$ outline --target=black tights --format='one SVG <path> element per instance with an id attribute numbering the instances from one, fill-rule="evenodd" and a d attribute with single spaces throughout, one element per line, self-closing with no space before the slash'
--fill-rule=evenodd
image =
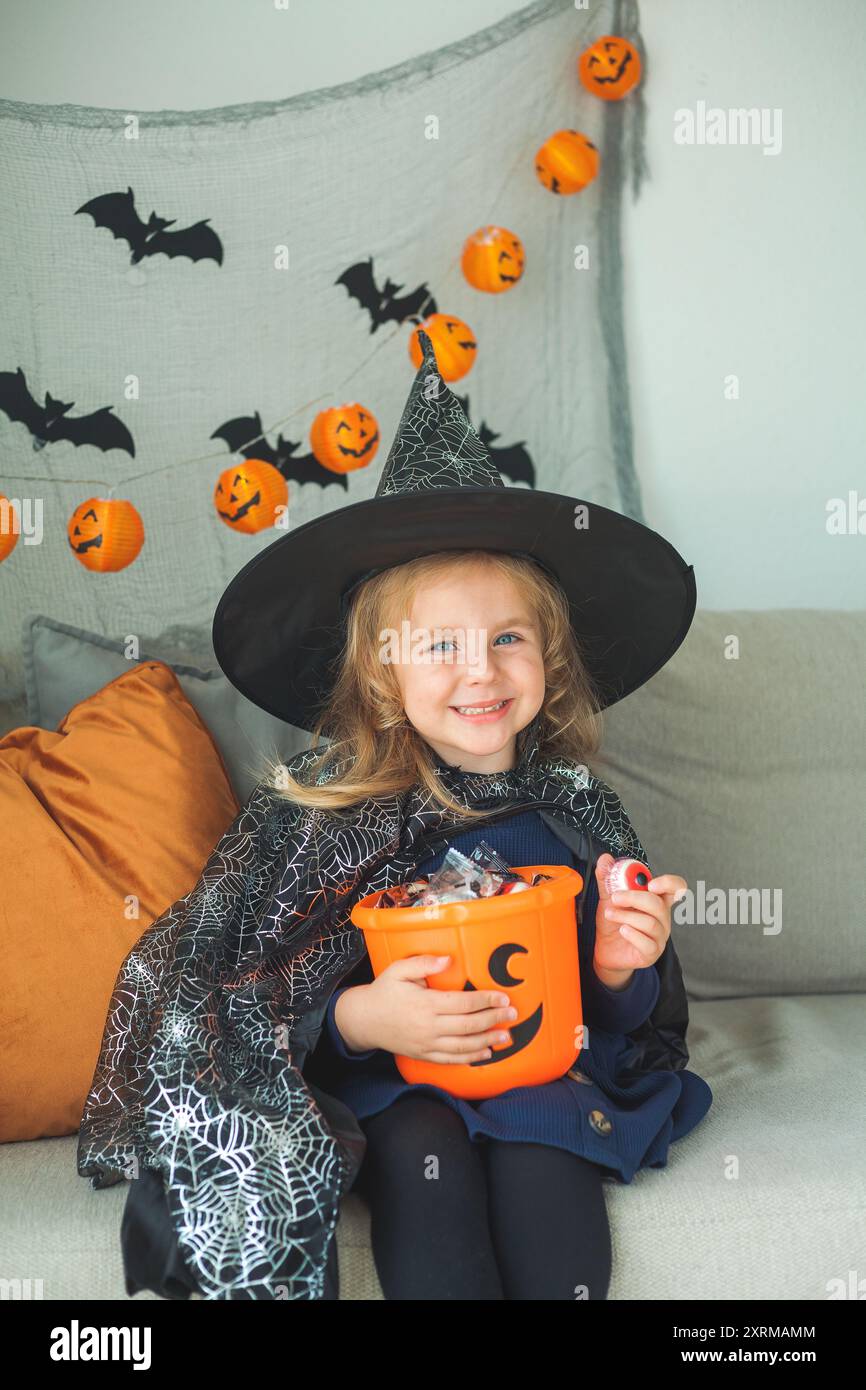
<path id="1" fill-rule="evenodd" d="M 384 1111 L 360 1121 L 368 1146 L 354 1186 L 370 1207 L 372 1247 L 379 1280 L 387 1300 L 539 1300 L 606 1299 L 611 1270 L 610 1236 L 600 1167 L 563 1149 L 533 1143 L 495 1140 L 471 1141 L 461 1116 L 441 1100 L 427 1092 L 406 1092 Z"/>
<path id="2" fill-rule="evenodd" d="M 388 1300 L 560 1299 L 605 1299 L 611 1271 L 610 1238 L 600 1168 L 566 1150 L 530 1143 L 490 1140 L 473 1143 L 459 1114 L 429 1092 L 406 1092 L 384 1111 L 360 1122 L 368 1144 L 355 1186 L 371 1207 L 373 1252 L 381 1287 Z M 150 1288 L 167 1299 L 184 1299 L 199 1289 L 179 1251 L 160 1174 L 147 1169 L 131 1184 L 120 1230 L 128 1295 Z M 338 1244 L 334 1235 L 328 1250 L 323 1299 L 339 1298 Z"/>

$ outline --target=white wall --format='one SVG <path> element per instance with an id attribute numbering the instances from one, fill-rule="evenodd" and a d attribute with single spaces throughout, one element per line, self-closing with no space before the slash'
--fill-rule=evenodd
<path id="1" fill-rule="evenodd" d="M 642 25 L 649 54 L 647 147 L 651 177 L 635 205 L 627 197 L 624 238 L 628 342 L 637 468 L 643 485 L 647 519 L 695 565 L 701 607 L 866 607 L 866 389 L 864 258 L 866 111 L 866 3 L 847 0 L 641 0 Z M 508 0 L 290 0 L 284 11 L 271 0 L 149 0 L 0 0 L 0 95 L 18 100 L 138 109 L 191 109 L 281 97 L 354 78 L 458 39 L 522 7 Z M 703 100 L 709 107 L 781 109 L 781 153 L 766 157 L 758 146 L 679 146 L 673 140 L 674 112 Z M 864 502 L 863 534 L 828 535 L 826 503 L 854 489 Z M 739 400 L 725 400 L 724 381 L 732 373 L 739 378 Z"/>
<path id="2" fill-rule="evenodd" d="M 699 604 L 706 607 L 866 607 L 866 300 L 864 266 L 866 107 L 866 6 L 862 0 L 673 0 L 642 0 L 642 27 L 653 68 L 647 84 L 649 182 L 626 216 L 626 326 L 636 439 L 635 454 L 649 521 L 695 564 Z M 710 106 L 781 108 L 781 153 L 765 156 L 757 146 L 678 146 L 673 141 L 674 112 L 703 100 Z M 827 499 L 846 496 L 851 488 L 862 498 L 864 534 L 827 535 Z M 729 372 L 739 376 L 740 400 L 724 400 L 722 382 Z"/>

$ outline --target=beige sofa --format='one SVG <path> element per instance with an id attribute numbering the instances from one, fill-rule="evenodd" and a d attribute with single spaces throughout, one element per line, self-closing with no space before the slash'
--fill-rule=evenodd
<path id="1" fill-rule="evenodd" d="M 862 1074 L 866 1024 L 866 613 L 799 610 L 718 613 L 699 610 L 684 646 L 657 677 L 606 715 L 605 753 L 593 766 L 620 794 L 658 872 L 681 872 L 695 893 L 672 928 L 691 1000 L 690 1066 L 710 1083 L 715 1103 L 696 1130 L 672 1146 L 667 1168 L 641 1170 L 631 1184 L 605 1183 L 614 1246 L 610 1299 L 821 1299 L 855 1297 L 866 1250 L 866 1093 Z M 127 1186 L 95 1191 L 76 1173 L 76 1137 L 0 1145 L 1 1278 L 34 1281 L 45 1299 L 126 1299 L 118 1235 Z M 368 1211 L 352 1191 L 344 1197 L 338 1239 L 342 1299 L 382 1298 L 370 1250 Z"/>

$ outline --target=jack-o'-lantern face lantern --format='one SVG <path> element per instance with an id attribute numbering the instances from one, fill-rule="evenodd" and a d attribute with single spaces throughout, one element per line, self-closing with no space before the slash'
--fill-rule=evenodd
<path id="1" fill-rule="evenodd" d="M 537 989 L 536 998 L 540 992 L 543 981 L 534 977 L 538 972 L 533 967 L 526 947 L 514 942 L 504 942 L 491 953 L 487 966 L 490 982 L 485 988 L 499 987 L 508 990 L 512 1005 L 521 1013 L 521 1005 L 526 1008 L 525 1001 L 533 989 Z M 507 1025 L 511 1038 L 510 1044 L 496 1045 L 491 1048 L 491 1057 L 469 1063 L 472 1067 L 488 1066 L 514 1056 L 528 1046 L 538 1034 L 543 1022 L 543 1005 L 540 1001 L 525 1017 Z M 516 976 L 512 972 L 512 958 L 519 955 L 525 958 L 519 963 L 524 973 Z M 467 979 L 463 990 L 474 990 L 480 987 Z"/>
<path id="2" fill-rule="evenodd" d="M 104 539 L 100 508 L 102 504 L 95 499 L 77 508 L 69 524 L 69 543 L 77 555 L 85 555 L 89 549 L 102 547 Z"/>
<path id="3" fill-rule="evenodd" d="M 423 330 L 431 340 L 440 374 L 447 383 L 461 378 L 469 371 L 474 363 L 477 351 L 475 336 L 467 324 L 455 316 L 442 313 L 436 313 L 431 315 L 414 330 L 409 341 L 409 354 L 415 368 L 422 366 L 423 354 L 418 337 L 419 330 Z"/>
<path id="4" fill-rule="evenodd" d="M 356 402 L 320 411 L 314 422 L 310 434 L 312 452 L 320 464 L 331 471 L 342 474 L 369 465 L 377 452 L 380 438 L 377 421 L 372 413 Z"/>
<path id="5" fill-rule="evenodd" d="M 578 61 L 579 77 L 586 90 L 604 100 L 620 100 L 638 84 L 641 74 L 641 61 L 636 48 L 623 37 L 607 35 L 600 38 L 582 53 Z"/>
<path id="6" fill-rule="evenodd" d="M 276 467 L 264 460 L 248 459 L 241 465 L 236 464 L 222 471 L 214 492 L 214 504 L 220 519 L 232 529 L 251 535 L 276 523 L 279 508 L 285 509 L 288 501 L 288 486 Z"/>
<path id="7" fill-rule="evenodd" d="M 130 501 L 124 499 L 90 498 L 77 507 L 70 518 L 67 527 L 69 545 L 79 562 L 91 571 L 115 572 L 124 568 L 135 560 L 144 542 L 144 529 L 140 514 Z"/>
<path id="8" fill-rule="evenodd" d="M 565 129 L 553 134 L 538 151 L 535 158 L 536 175 L 544 187 L 558 195 L 571 195 L 583 189 L 596 177 L 601 162 L 597 147 L 587 136 L 577 130 Z"/>
<path id="9" fill-rule="evenodd" d="M 465 241 L 461 263 L 463 272 L 470 285 L 479 290 L 490 293 L 500 293 L 513 287 L 522 276 L 525 263 L 525 252 L 522 242 L 514 233 L 497 226 L 486 226 L 477 230 Z"/>

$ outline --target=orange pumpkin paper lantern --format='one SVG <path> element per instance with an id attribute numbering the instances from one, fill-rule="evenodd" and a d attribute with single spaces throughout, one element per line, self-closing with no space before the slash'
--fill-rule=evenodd
<path id="1" fill-rule="evenodd" d="M 525 252 L 521 240 L 512 232 L 497 226 L 485 226 L 477 230 L 467 238 L 463 248 L 461 265 L 465 278 L 475 289 L 490 293 L 498 293 L 511 289 L 521 278 L 525 264 Z"/>
<path id="2" fill-rule="evenodd" d="M 20 518 L 18 510 L 15 504 L 3 494 L 0 494 L 0 563 L 9 556 L 17 543 L 20 529 Z"/>
<path id="3" fill-rule="evenodd" d="M 637 49 L 627 40 L 618 36 L 606 35 L 598 39 L 579 56 L 578 71 L 580 80 L 587 91 L 604 100 L 620 100 L 636 87 L 641 77 L 642 65 Z"/>
<path id="4" fill-rule="evenodd" d="M 427 978 L 428 987 L 457 991 L 485 989 L 506 990 L 519 1018 L 506 1026 L 512 1041 L 493 1046 L 488 1060 L 469 1063 L 433 1063 L 395 1053 L 396 1067 L 410 1084 L 428 1083 L 465 1098 L 488 1098 L 516 1086 L 542 1084 L 562 1076 L 574 1063 L 583 1046 L 575 899 L 583 885 L 583 877 L 569 866 L 526 866 L 515 870 L 527 881 L 539 870 L 551 879 L 523 893 L 427 907 L 378 908 L 379 891 L 364 897 L 351 911 L 351 920 L 362 929 L 375 977 L 394 961 L 416 954 L 450 955 L 450 963 L 441 971 Z"/>
<path id="5" fill-rule="evenodd" d="M 477 344 L 474 334 L 465 322 L 451 315 L 436 313 L 431 315 L 414 330 L 409 341 L 409 356 L 415 368 L 419 368 L 424 357 L 418 338 L 419 328 L 429 335 L 441 376 L 447 382 L 458 380 L 472 368 L 477 351 Z"/>
<path id="6" fill-rule="evenodd" d="M 367 466 L 376 455 L 380 439 L 377 421 L 371 413 L 356 402 L 323 410 L 315 418 L 310 433 L 311 448 L 316 459 L 325 468 L 341 474 Z"/>
<path id="7" fill-rule="evenodd" d="M 555 133 L 541 146 L 535 157 L 535 168 L 538 179 L 549 191 L 561 195 L 574 194 L 582 189 L 596 177 L 601 160 L 596 146 L 582 133 L 567 128 Z"/>
<path id="8" fill-rule="evenodd" d="M 144 542 L 145 532 L 141 516 L 132 503 L 124 499 L 107 499 L 94 497 L 80 504 L 71 515 L 67 528 L 69 544 L 79 562 L 93 572 L 116 572 L 125 568 L 136 559 Z"/>
<path id="9" fill-rule="evenodd" d="M 274 525 L 277 519 L 277 509 L 288 505 L 288 487 L 285 479 L 275 466 L 266 461 L 253 458 L 232 465 L 221 473 L 214 491 L 214 505 L 221 520 L 234 531 L 251 535 Z"/>

